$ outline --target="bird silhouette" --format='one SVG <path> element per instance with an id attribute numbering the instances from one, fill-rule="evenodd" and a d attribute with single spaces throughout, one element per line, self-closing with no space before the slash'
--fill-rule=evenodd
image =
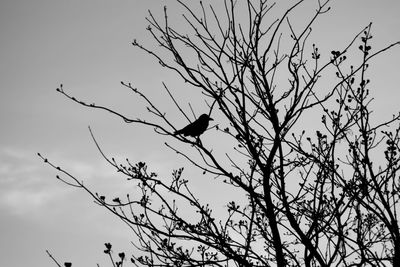
<path id="1" fill-rule="evenodd" d="M 197 137 L 204 133 L 207 128 L 208 128 L 209 122 L 210 121 L 214 119 L 210 118 L 207 114 L 202 114 L 197 120 L 191 123 L 180 130 L 176 131 L 173 135 L 178 135 L 182 134 L 185 136 Z"/>

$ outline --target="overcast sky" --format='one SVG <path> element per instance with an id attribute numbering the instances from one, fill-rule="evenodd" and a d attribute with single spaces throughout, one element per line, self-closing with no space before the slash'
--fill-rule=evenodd
<path id="1" fill-rule="evenodd" d="M 55 179 L 56 172 L 45 165 L 35 154 L 40 152 L 58 165 L 63 166 L 80 177 L 96 191 L 122 193 L 125 185 L 103 161 L 90 138 L 87 128 L 90 125 L 108 153 L 113 156 L 151 162 L 157 172 L 168 174 L 181 165 L 174 154 L 163 146 L 164 141 L 151 130 L 124 124 L 121 120 L 103 112 L 86 109 L 73 103 L 54 91 L 61 82 L 66 90 L 82 99 L 111 106 L 136 118 L 145 112 L 144 106 L 125 89 L 120 86 L 120 81 L 129 81 L 162 104 L 165 100 L 161 82 L 165 81 L 170 86 L 179 85 L 173 73 L 161 69 L 154 60 L 130 45 L 131 41 L 135 38 L 151 46 L 151 39 L 145 30 L 147 24 L 145 18 L 148 8 L 159 14 L 164 4 L 169 4 L 174 1 L 148 0 L 1 0 L 0 5 L 0 231 L 0 266 L 14 267 L 35 266 L 55 266 L 44 251 L 48 249 L 62 262 L 69 260 L 76 266 L 94 266 L 99 263 L 103 266 L 109 266 L 102 251 L 104 242 L 113 242 L 116 251 L 129 248 L 130 236 L 125 226 L 95 204 L 83 191 L 68 187 Z M 372 20 L 374 40 L 377 47 L 400 40 L 400 0 L 334 0 L 331 11 L 321 22 L 316 38 L 328 52 L 337 44 L 342 44 Z M 400 109 L 398 83 L 400 55 L 400 49 L 396 48 L 375 62 L 373 72 L 377 112 L 387 115 Z M 172 5 L 169 9 L 171 15 L 179 16 Z M 201 189 L 201 184 L 194 182 Z"/>

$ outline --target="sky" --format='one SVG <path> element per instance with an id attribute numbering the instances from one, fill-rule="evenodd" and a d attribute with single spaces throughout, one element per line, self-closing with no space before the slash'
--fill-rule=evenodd
<path id="1" fill-rule="evenodd" d="M 126 185 L 102 159 L 91 139 L 88 130 L 89 124 L 107 153 L 118 158 L 150 162 L 158 173 L 168 174 L 182 165 L 182 160 L 163 145 L 164 141 L 151 129 L 124 124 L 121 120 L 103 112 L 91 110 L 75 104 L 56 92 L 56 88 L 62 83 L 65 90 L 82 99 L 112 107 L 133 117 L 138 117 L 145 112 L 144 104 L 120 85 L 120 81 L 131 82 L 168 110 L 172 107 L 165 104 L 165 93 L 162 89 L 162 81 L 172 87 L 182 86 L 174 74 L 160 68 L 156 61 L 131 45 L 135 38 L 147 45 L 154 45 L 145 29 L 148 23 L 144 20 L 149 8 L 159 15 L 164 4 L 168 5 L 171 16 L 180 16 L 172 0 L 114 0 L 1 0 L 0 5 L 0 235 L 0 266 L 16 267 L 31 266 L 55 266 L 45 251 L 49 250 L 60 262 L 72 261 L 74 266 L 108 266 L 106 256 L 102 253 L 105 242 L 113 242 L 116 251 L 130 248 L 131 235 L 124 225 L 104 210 L 97 206 L 83 191 L 69 187 L 55 179 L 56 172 L 44 164 L 37 155 L 38 151 L 57 165 L 61 165 L 84 180 L 95 191 L 116 194 L 126 191 Z M 373 26 L 374 44 L 378 47 L 400 40 L 400 2 L 396 0 L 337 0 L 332 3 L 332 11 L 322 19 L 315 32 L 321 49 L 332 50 L 333 46 L 342 44 L 372 20 Z M 394 48 L 389 54 L 385 54 L 375 61 L 371 70 L 376 91 L 376 109 L 385 117 L 398 110 L 399 87 L 397 83 L 400 58 L 400 48 Z M 194 181 L 194 185 L 201 191 L 206 189 L 202 183 Z M 316 1 L 306 0 L 305 8 Z M 197 110 L 205 108 L 199 104 Z"/>

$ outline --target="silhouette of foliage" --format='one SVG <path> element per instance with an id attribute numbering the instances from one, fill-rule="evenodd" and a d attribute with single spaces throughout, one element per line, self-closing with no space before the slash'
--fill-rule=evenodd
<path id="1" fill-rule="evenodd" d="M 172 171 L 172 177 L 161 177 L 151 170 L 151 163 L 118 162 L 105 154 L 91 132 L 95 144 L 107 162 L 130 181 L 135 181 L 140 194 L 107 198 L 86 187 L 77 177 L 41 156 L 45 162 L 62 173 L 57 178 L 70 185 L 83 189 L 101 205 L 127 224 L 135 235 L 135 251 L 128 262 L 124 253 L 118 253 L 119 261 L 114 261 L 110 243 L 105 243 L 107 253 L 115 267 L 125 263 L 136 266 L 400 266 L 400 245 L 399 208 L 400 190 L 399 167 L 400 114 L 379 122 L 372 118 L 372 96 L 368 70 L 371 59 L 400 43 L 396 42 L 375 51 L 371 46 L 371 24 L 365 27 L 344 45 L 340 44 L 329 54 L 322 54 L 317 45 L 309 41 L 318 18 L 329 11 L 329 0 L 318 1 L 315 14 L 309 18 L 305 18 L 301 27 L 292 24 L 291 16 L 304 1 L 298 1 L 273 21 L 275 4 L 265 0 L 251 1 L 225 0 L 221 9 L 203 2 L 189 3 L 177 0 L 185 12 L 183 18 L 190 29 L 183 32 L 171 24 L 166 7 L 163 19 L 158 19 L 150 12 L 148 31 L 162 51 L 150 49 L 136 40 L 132 44 L 156 59 L 162 66 L 177 74 L 187 85 L 201 92 L 209 110 L 196 121 L 177 132 L 178 123 L 131 83 L 121 82 L 148 105 L 147 109 L 155 120 L 134 119 L 105 106 L 87 103 L 72 96 L 61 85 L 57 90 L 63 95 L 81 105 L 109 112 L 129 123 L 152 127 L 160 137 L 186 144 L 184 150 L 176 148 L 168 142 L 166 145 L 204 173 L 224 183 L 225 187 L 241 193 L 226 204 L 223 214 L 214 212 L 208 200 L 199 198 L 193 190 L 183 168 Z M 208 133 L 234 147 L 229 153 L 201 135 L 208 127 L 209 115 L 214 118 L 214 128 Z M 179 112 L 190 121 L 184 107 L 177 101 L 176 94 L 164 84 L 164 88 Z M 193 151 L 199 154 L 199 159 L 191 157 Z"/>

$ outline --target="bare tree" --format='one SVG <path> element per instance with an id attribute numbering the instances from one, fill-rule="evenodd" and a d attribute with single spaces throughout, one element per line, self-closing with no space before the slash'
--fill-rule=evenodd
<path id="1" fill-rule="evenodd" d="M 400 43 L 397 42 L 376 50 L 371 49 L 371 23 L 328 55 L 320 54 L 317 44 L 310 44 L 311 26 L 318 23 L 317 19 L 328 11 L 329 0 L 316 2 L 316 11 L 300 29 L 291 23 L 291 17 L 305 0 L 298 1 L 275 20 L 275 4 L 265 0 L 249 1 L 220 0 L 218 8 L 201 2 L 193 4 L 176 0 L 185 11 L 183 18 L 190 28 L 182 33 L 170 23 L 166 7 L 162 20 L 149 13 L 149 31 L 161 51 L 149 48 L 134 40 L 133 45 L 158 60 L 161 66 L 174 72 L 189 86 L 200 92 L 209 109 L 206 113 L 214 117 L 213 128 L 207 132 L 232 145 L 233 150 L 228 153 L 196 136 L 205 131 L 195 131 L 194 137 L 174 134 L 181 127 L 149 98 L 130 83 L 121 83 L 146 103 L 147 109 L 153 116 L 153 121 L 129 118 L 116 110 L 78 100 L 60 86 L 57 90 L 66 97 L 85 106 L 110 112 L 126 122 L 152 127 L 161 137 L 187 144 L 181 150 L 166 142 L 166 145 L 204 173 L 224 182 L 226 187 L 238 190 L 244 196 L 233 199 L 226 204 L 223 214 L 214 212 L 207 201 L 196 196 L 182 168 L 174 171 L 171 178 L 159 177 L 147 163 L 118 162 L 104 153 L 92 134 L 95 143 L 107 162 L 137 185 L 140 195 L 115 198 L 111 200 L 91 191 L 73 174 L 42 157 L 62 174 L 58 178 L 68 184 L 86 190 L 95 200 L 128 225 L 136 236 L 134 242 L 136 249 L 129 264 L 147 266 L 400 266 L 399 187 L 399 163 L 400 115 L 395 115 L 387 120 L 376 122 L 371 117 L 371 97 L 368 69 L 371 59 Z M 186 107 L 179 103 L 179 89 L 173 91 L 164 84 L 164 88 L 180 113 L 190 121 Z M 125 263 L 125 254 L 120 254 L 117 267 Z M 106 252 L 111 257 L 111 244 L 106 244 Z M 181 207 L 190 207 L 190 212 L 183 213 Z M 315 127 L 303 129 L 307 122 Z M 194 151 L 199 157 L 191 157 Z"/>

